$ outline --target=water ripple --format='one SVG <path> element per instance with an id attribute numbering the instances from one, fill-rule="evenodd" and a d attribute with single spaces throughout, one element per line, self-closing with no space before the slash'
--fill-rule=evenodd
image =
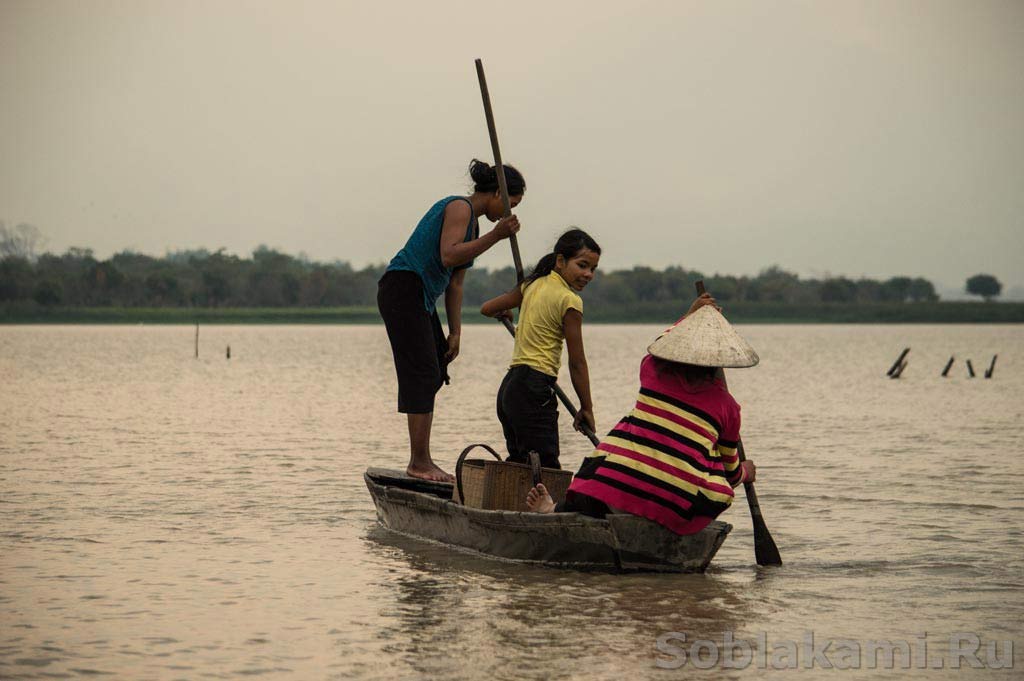
<path id="1" fill-rule="evenodd" d="M 192 358 L 193 327 L 1 327 L 0 486 L 0 677 L 7 678 L 433 678 L 654 678 L 655 637 L 669 630 L 707 637 L 801 636 L 804 631 L 863 639 L 912 637 L 915 632 L 977 631 L 982 637 L 1024 638 L 1024 472 L 1022 411 L 1024 339 L 1019 327 L 744 327 L 765 361 L 756 370 L 730 373 L 730 386 L 743 406 L 745 445 L 758 465 L 761 508 L 786 562 L 781 569 L 756 567 L 749 516 L 742 494 L 723 518 L 736 526 L 707 575 L 617 575 L 553 570 L 490 559 L 381 530 L 361 477 L 366 466 L 404 467 L 407 451 L 405 421 L 394 412 L 394 369 L 382 327 L 204 327 L 204 342 L 231 346 L 238 359 Z M 448 466 L 467 441 L 503 442 L 492 404 L 510 346 L 501 328 L 467 327 L 451 385 L 439 393 L 431 449 Z M 637 362 L 655 326 L 587 327 L 587 344 L 600 430 L 605 433 L 635 398 Z M 951 352 L 998 346 L 1001 352 L 999 380 L 942 382 L 915 372 L 893 382 L 878 373 L 906 343 L 913 346 L 914 365 L 941 364 Z M 575 468 L 591 447 L 561 418 L 562 463 Z M 996 670 L 959 670 L 964 677 L 1012 679 Z M 893 678 L 930 678 L 912 669 Z"/>

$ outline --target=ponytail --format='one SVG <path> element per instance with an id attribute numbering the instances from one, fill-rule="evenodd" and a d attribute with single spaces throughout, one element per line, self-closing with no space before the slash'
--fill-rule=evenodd
<path id="1" fill-rule="evenodd" d="M 553 252 L 547 254 L 540 259 L 528 277 L 523 282 L 527 286 L 538 279 L 546 276 L 553 271 L 557 261 L 557 253 Z"/>

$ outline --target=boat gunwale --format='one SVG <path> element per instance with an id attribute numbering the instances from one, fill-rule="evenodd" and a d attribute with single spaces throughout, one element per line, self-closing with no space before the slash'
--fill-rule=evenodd
<path id="1" fill-rule="evenodd" d="M 655 545 L 671 546 L 676 538 L 681 542 L 692 536 L 692 548 L 683 547 L 680 553 L 634 552 L 624 547 L 613 522 L 576 513 L 547 514 L 527 512 L 470 508 L 440 496 L 448 490 L 442 483 L 430 483 L 435 489 L 426 492 L 412 488 L 419 483 L 395 471 L 372 468 L 364 472 L 364 478 L 375 504 L 378 520 L 383 528 L 414 539 L 433 542 L 473 554 L 503 561 L 592 571 L 631 572 L 651 571 L 673 573 L 704 572 L 733 528 L 731 524 L 715 520 L 697 535 L 675 535 L 657 525 L 655 532 L 666 533 L 655 537 Z M 577 538 L 582 552 L 579 559 L 536 558 L 486 551 L 487 544 L 474 529 L 510 534 L 511 541 L 522 541 L 521 535 L 540 531 L 533 548 L 551 545 L 567 533 L 584 533 Z M 387 506 L 405 508 L 414 515 L 431 514 L 460 523 L 470 523 L 457 529 L 465 534 L 448 540 L 439 534 L 421 533 L 385 518 Z M 628 514 L 616 514 L 614 518 L 656 525 L 651 521 Z M 596 560 L 584 560 L 588 546 L 605 556 Z"/>

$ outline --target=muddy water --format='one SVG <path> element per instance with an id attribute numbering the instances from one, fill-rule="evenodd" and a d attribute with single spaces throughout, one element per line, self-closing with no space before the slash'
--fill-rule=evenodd
<path id="1" fill-rule="evenodd" d="M 764 361 L 758 368 L 730 373 L 731 388 L 743 406 L 745 444 L 758 465 L 761 504 L 786 564 L 780 569 L 757 569 L 743 499 L 722 518 L 737 526 L 706 575 L 605 575 L 516 566 L 393 535 L 379 527 L 361 477 L 368 465 L 401 467 L 406 459 L 405 423 L 394 411 L 394 376 L 383 327 L 206 327 L 201 330 L 201 358 L 194 360 L 192 327 L 0 327 L 0 678 L 68 678 L 91 674 L 130 679 L 277 678 L 770 678 L 819 677 L 823 661 L 843 668 L 843 678 L 1021 678 L 1024 632 L 1024 326 L 742 326 Z M 435 419 L 434 456 L 447 465 L 469 441 L 502 442 L 492 403 L 511 345 L 501 327 L 469 326 Z M 638 362 L 655 326 L 593 326 L 585 329 L 599 429 L 607 430 L 633 403 Z M 588 445 L 563 419 L 563 462 L 575 468 Z M 865 651 L 874 640 L 907 643 L 910 659 L 875 657 Z M 967 379 L 963 358 L 980 367 L 999 352 L 994 380 Z M 906 344 L 914 348 L 902 379 L 887 380 L 884 371 Z M 959 360 L 946 380 L 937 376 L 951 353 Z"/>

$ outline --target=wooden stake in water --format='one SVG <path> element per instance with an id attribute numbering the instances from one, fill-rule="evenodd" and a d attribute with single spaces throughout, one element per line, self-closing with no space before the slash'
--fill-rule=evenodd
<path id="1" fill-rule="evenodd" d="M 975 376 L 975 371 L 974 371 L 972 363 L 970 359 L 966 360 L 969 376 L 970 378 L 974 378 Z"/>
<path id="2" fill-rule="evenodd" d="M 988 379 L 991 378 L 994 372 L 994 368 L 998 355 L 994 355 L 991 361 L 989 368 L 985 371 L 984 378 Z"/>
<path id="3" fill-rule="evenodd" d="M 942 377 L 947 377 L 952 365 L 953 365 L 955 356 L 951 356 L 941 374 Z"/>
<path id="4" fill-rule="evenodd" d="M 197 321 L 195 331 L 195 358 L 199 358 L 199 324 Z"/>
<path id="5" fill-rule="evenodd" d="M 231 359 L 231 349 L 229 344 L 226 349 L 226 359 Z"/>
<path id="6" fill-rule="evenodd" d="M 907 346 L 901 353 L 889 370 L 888 369 L 887 375 L 891 377 L 896 377 L 892 374 L 896 373 L 900 366 L 911 349 Z"/>

